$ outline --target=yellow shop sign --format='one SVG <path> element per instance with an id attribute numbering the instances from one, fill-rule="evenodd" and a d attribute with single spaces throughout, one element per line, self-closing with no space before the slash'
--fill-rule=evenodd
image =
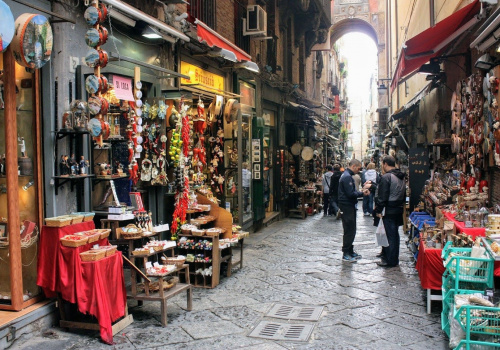
<path id="1" fill-rule="evenodd" d="M 190 77 L 190 79 L 181 78 L 181 85 L 188 85 L 201 84 L 208 87 L 220 90 L 224 90 L 224 77 L 207 71 L 201 68 L 183 61 L 181 61 L 181 74 L 186 75 Z"/>

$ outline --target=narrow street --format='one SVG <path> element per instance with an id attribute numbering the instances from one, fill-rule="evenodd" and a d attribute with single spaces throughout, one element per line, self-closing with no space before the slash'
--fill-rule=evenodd
<path id="1" fill-rule="evenodd" d="M 246 243 L 244 269 L 235 271 L 231 277 L 222 279 L 220 285 L 214 289 L 194 289 L 193 311 L 187 313 L 184 293 L 168 305 L 168 327 L 162 328 L 160 322 L 160 310 L 157 303 L 147 303 L 140 308 L 131 303 L 129 311 L 134 317 L 134 323 L 113 338 L 117 345 L 111 347 L 102 343 L 97 332 L 91 333 L 79 331 L 69 332 L 56 328 L 39 336 L 20 340 L 13 349 L 232 349 L 396 349 L 448 349 L 447 342 L 440 325 L 440 302 L 434 302 L 432 315 L 426 314 L 424 295 L 410 254 L 405 245 L 406 235 L 401 235 L 400 267 L 385 269 L 374 264 L 379 248 L 374 246 L 374 237 L 371 217 L 364 217 L 361 209 L 358 213 L 358 232 L 354 248 L 364 257 L 356 263 L 341 262 L 342 223 L 331 217 L 326 218 L 319 214 L 305 220 L 287 219 L 273 224 L 250 236 Z M 315 326 L 308 342 L 274 341 L 247 336 L 257 323 L 265 320 L 283 323 L 305 323 Z M 299 306 L 304 305 L 325 307 L 318 321 L 292 321 L 266 317 L 267 312 L 276 303 Z"/>

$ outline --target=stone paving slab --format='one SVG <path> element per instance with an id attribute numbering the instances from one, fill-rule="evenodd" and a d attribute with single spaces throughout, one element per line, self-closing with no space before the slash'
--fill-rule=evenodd
<path id="1" fill-rule="evenodd" d="M 116 344 L 112 347 L 102 343 L 97 332 L 67 331 L 56 328 L 49 334 L 34 334 L 22 338 L 10 349 L 53 349 L 58 350 L 99 349 L 188 349 L 226 350 L 233 349 L 260 350 L 306 349 L 337 350 L 383 350 L 404 349 L 423 350 L 446 349 L 448 342 L 440 327 L 440 303 L 434 302 L 431 315 L 426 314 L 425 292 L 421 289 L 412 256 L 405 247 L 405 235 L 401 233 L 400 266 L 388 269 L 377 267 L 375 255 L 381 250 L 374 245 L 374 229 L 371 219 L 358 213 L 358 225 L 355 249 L 364 257 L 356 263 L 348 264 L 341 261 L 342 226 L 340 221 L 318 215 L 309 217 L 305 220 L 285 219 L 250 235 L 246 241 L 244 269 L 234 269 L 231 278 L 221 277 L 221 284 L 214 289 L 193 289 L 193 311 L 187 312 L 185 295 L 178 295 L 168 301 L 168 327 L 161 327 L 159 303 L 149 302 L 138 308 L 135 301 L 129 301 L 135 322 L 114 337 Z M 278 342 L 247 337 L 250 330 L 261 320 L 278 321 L 265 315 L 275 303 L 326 306 L 318 322 L 312 322 L 315 327 L 308 343 Z"/>

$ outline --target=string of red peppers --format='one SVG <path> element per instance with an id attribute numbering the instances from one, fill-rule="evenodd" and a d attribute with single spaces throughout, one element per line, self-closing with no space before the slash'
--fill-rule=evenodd
<path id="1" fill-rule="evenodd" d="M 172 231 L 175 235 L 178 229 L 178 225 L 179 221 L 183 224 L 186 220 L 186 214 L 188 207 L 189 184 L 189 180 L 185 173 L 185 160 L 188 156 L 189 152 L 189 145 L 190 129 L 189 118 L 183 109 L 184 107 L 181 101 L 181 107 L 180 107 L 182 119 L 182 125 L 181 138 L 183 142 L 183 147 L 182 151 L 183 155 L 179 165 L 181 167 L 181 171 L 183 175 L 184 185 L 181 193 L 178 189 L 176 196 L 176 207 L 173 214 Z"/>

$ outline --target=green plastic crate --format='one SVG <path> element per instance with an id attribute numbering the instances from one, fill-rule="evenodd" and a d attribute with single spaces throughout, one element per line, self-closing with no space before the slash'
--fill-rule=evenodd
<path id="1" fill-rule="evenodd" d="M 456 281 L 453 276 L 449 272 L 445 271 L 442 278 L 442 295 L 444 296 L 451 290 L 473 290 L 483 292 L 487 287 L 487 283 L 460 281 L 461 280 Z"/>
<path id="2" fill-rule="evenodd" d="M 462 340 L 459 344 L 454 350 L 490 350 L 494 348 L 496 348 L 496 349 L 500 348 L 500 343 L 488 342 L 472 340 Z"/>
<path id="3" fill-rule="evenodd" d="M 456 349 L 472 349 L 478 346 L 491 347 L 500 347 L 500 319 L 500 308 L 494 307 L 488 307 L 473 305 L 464 305 L 455 311 L 454 317 L 459 323 L 466 335 L 466 338 L 459 345 Z M 476 336 L 480 335 L 489 337 L 492 341 L 488 342 L 471 339 L 471 335 Z"/>
<path id="4" fill-rule="evenodd" d="M 484 283 L 488 288 L 493 288 L 494 259 L 486 251 L 486 257 L 476 258 L 470 257 L 472 248 L 458 248 L 452 247 L 447 249 L 443 256 L 444 260 L 444 265 L 449 276 L 451 276 L 454 281 L 454 289 L 461 289 L 459 285 L 461 282 L 478 283 Z"/>
<path id="5" fill-rule="evenodd" d="M 441 313 L 441 323 L 442 329 L 446 334 L 449 338 L 450 332 L 450 323 L 449 316 L 450 310 L 454 310 L 454 298 L 456 294 L 473 294 L 478 293 L 485 294 L 481 291 L 475 290 L 460 290 L 450 289 L 445 295 L 443 292 L 443 299 L 442 303 L 443 309 Z"/>

